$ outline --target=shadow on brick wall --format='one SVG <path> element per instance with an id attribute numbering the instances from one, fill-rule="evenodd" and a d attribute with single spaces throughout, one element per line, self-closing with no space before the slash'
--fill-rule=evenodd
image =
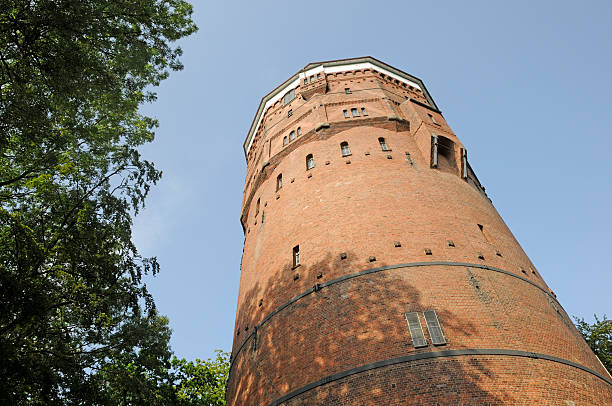
<path id="1" fill-rule="evenodd" d="M 410 274 L 397 270 L 373 273 L 326 285 L 330 280 L 364 270 L 388 265 L 380 261 L 373 263 L 353 252 L 347 252 L 346 260 L 330 253 L 319 263 L 294 269 L 288 264 L 262 284 L 258 283 L 245 295 L 238 312 L 239 335 L 235 337 L 232 368 L 228 385 L 228 405 L 268 405 L 280 398 L 323 379 L 328 379 L 280 404 L 289 405 L 365 405 L 446 404 L 477 405 L 506 403 L 513 401 L 505 396 L 503 400 L 486 390 L 487 382 L 493 378 L 493 372 L 482 362 L 472 357 L 439 358 L 408 362 L 347 374 L 346 371 L 376 362 L 408 355 L 447 349 L 434 347 L 414 348 L 404 316 L 406 312 L 427 310 L 422 303 L 421 294 L 410 282 Z M 448 311 L 438 311 L 445 333 L 451 337 L 455 331 L 475 335 L 475 327 L 470 321 Z M 312 287 L 316 283 L 322 284 L 321 289 L 312 292 L 286 306 L 263 323 L 253 332 L 254 327 L 281 305 Z M 346 375 L 339 379 L 329 378 L 344 371 Z"/>

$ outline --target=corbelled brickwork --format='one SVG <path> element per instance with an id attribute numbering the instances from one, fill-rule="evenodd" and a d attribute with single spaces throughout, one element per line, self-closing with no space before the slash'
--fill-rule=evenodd
<path id="1" fill-rule="evenodd" d="M 263 99 L 245 143 L 248 165 L 241 219 L 246 234 L 227 399 L 229 405 L 442 405 L 473 404 L 612 405 L 612 378 L 590 350 L 555 297 L 499 215 L 469 165 L 466 150 L 450 128 L 421 81 L 370 57 L 310 64 Z M 442 341 L 424 315 L 434 310 L 443 334 Z M 419 343 L 419 329 L 410 329 L 407 319 L 420 325 L 425 343 Z"/>

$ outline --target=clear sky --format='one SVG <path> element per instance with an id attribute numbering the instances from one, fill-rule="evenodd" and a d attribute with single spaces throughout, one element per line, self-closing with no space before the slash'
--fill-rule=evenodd
<path id="1" fill-rule="evenodd" d="M 178 356 L 203 359 L 213 356 L 215 349 L 231 350 L 243 239 L 239 218 L 246 167 L 242 145 L 262 97 L 309 62 L 364 56 L 372 56 L 422 79 L 448 122 L 470 153 L 470 162 L 493 203 L 568 313 L 592 320 L 593 313 L 612 315 L 612 160 L 612 2 L 608 1 L 447 1 L 347 1 L 339 2 L 193 1 L 199 33 L 181 42 L 185 70 L 173 74 L 158 90 L 159 101 L 142 109 L 161 121 L 156 140 L 141 151 L 163 171 L 163 178 L 151 193 L 145 210 L 136 218 L 134 238 L 143 256 L 158 256 L 162 272 L 147 282 L 161 313 L 169 316 L 173 330 L 172 345 Z"/>

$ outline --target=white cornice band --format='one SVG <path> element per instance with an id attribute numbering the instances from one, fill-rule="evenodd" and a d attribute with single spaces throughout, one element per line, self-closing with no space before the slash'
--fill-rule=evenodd
<path id="1" fill-rule="evenodd" d="M 253 142 L 254 136 L 257 132 L 261 123 L 264 113 L 267 109 L 278 101 L 289 91 L 296 88 L 300 85 L 304 78 L 321 73 L 330 74 L 344 71 L 361 70 L 369 69 L 377 71 L 413 87 L 420 89 L 432 105 L 436 106 L 421 80 L 413 76 L 392 67 L 371 57 L 364 57 L 335 61 L 312 63 L 307 65 L 301 70 L 271 92 L 262 99 L 246 139 L 243 146 L 245 154 L 247 156 Z"/>

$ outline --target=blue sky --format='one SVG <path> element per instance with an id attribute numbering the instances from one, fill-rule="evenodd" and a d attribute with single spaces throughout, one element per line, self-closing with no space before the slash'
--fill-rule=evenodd
<path id="1" fill-rule="evenodd" d="M 134 238 L 143 256 L 158 256 L 162 272 L 147 282 L 161 313 L 169 316 L 173 330 L 172 345 L 177 355 L 189 358 L 212 358 L 215 349 L 231 350 L 243 238 L 239 217 L 246 166 L 242 145 L 262 96 L 310 62 L 370 55 L 422 79 L 452 128 L 470 152 L 470 162 L 499 212 L 569 314 L 592 320 L 593 313 L 612 315 L 611 287 L 612 217 L 612 101 L 612 2 L 521 1 L 497 2 L 360 1 L 317 3 L 277 2 L 194 1 L 195 19 L 201 31 L 182 42 L 184 70 L 174 74 L 157 89 L 159 101 L 143 108 L 144 113 L 157 117 L 161 124 L 154 142 L 141 151 L 163 171 L 164 177 L 151 193 L 145 210 L 135 219 Z"/>

